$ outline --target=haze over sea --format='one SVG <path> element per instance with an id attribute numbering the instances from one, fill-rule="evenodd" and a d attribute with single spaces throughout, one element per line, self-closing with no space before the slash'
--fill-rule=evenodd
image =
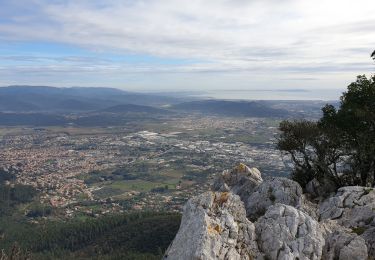
<path id="1" fill-rule="evenodd" d="M 246 100 L 338 100 L 344 90 L 345 89 L 279 89 L 261 89 L 245 90 L 238 89 L 234 90 L 219 90 L 207 91 L 194 95 L 201 98 L 227 99 Z"/>

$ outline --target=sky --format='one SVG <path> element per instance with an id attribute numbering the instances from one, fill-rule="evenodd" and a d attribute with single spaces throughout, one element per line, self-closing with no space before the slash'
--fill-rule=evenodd
<path id="1" fill-rule="evenodd" d="M 369 0 L 200 0 L 0 0 L 0 86 L 13 85 L 48 85 L 61 87 L 76 86 L 90 86 L 113 87 L 136 91 L 210 91 L 311 89 L 315 91 L 331 89 L 343 89 L 360 74 L 370 75 L 375 68 L 369 54 L 375 49 L 375 0 Z"/>

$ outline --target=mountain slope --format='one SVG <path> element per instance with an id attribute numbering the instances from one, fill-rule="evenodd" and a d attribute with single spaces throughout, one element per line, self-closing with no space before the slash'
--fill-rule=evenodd
<path id="1" fill-rule="evenodd" d="M 139 105 L 158 106 L 162 105 L 179 103 L 185 100 L 181 98 L 177 98 L 170 96 L 155 95 L 124 91 L 119 89 L 109 88 L 76 87 L 66 88 L 59 88 L 44 86 L 11 86 L 7 87 L 0 87 L 0 111 L 23 112 L 54 112 L 94 111 L 103 109 L 111 106 L 120 105 L 128 103 Z"/>

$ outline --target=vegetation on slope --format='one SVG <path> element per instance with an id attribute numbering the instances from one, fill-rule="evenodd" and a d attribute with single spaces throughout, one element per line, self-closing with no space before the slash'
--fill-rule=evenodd
<path id="1" fill-rule="evenodd" d="M 0 249 L 5 249 L 0 254 L 1 259 L 125 259 L 160 259 L 163 253 L 171 242 L 177 232 L 180 222 L 180 214 L 160 212 L 133 212 L 108 215 L 96 218 L 90 217 L 81 218 L 77 217 L 67 221 L 56 218 L 44 218 L 53 213 L 52 207 L 38 203 L 38 192 L 31 186 L 18 184 L 10 185 L 8 181 L 14 179 L 14 172 L 0 170 Z"/>
<path id="2" fill-rule="evenodd" d="M 0 224 L 4 229 L 3 234 L 2 245 L 7 253 L 11 253 L 14 243 L 18 243 L 22 249 L 29 252 L 33 259 L 70 259 L 74 258 L 85 259 L 160 259 L 163 253 L 173 239 L 179 227 L 180 219 L 180 215 L 169 213 L 143 212 L 141 213 L 132 213 L 117 215 L 112 215 L 104 216 L 99 218 L 75 219 L 68 221 L 41 221 L 37 224 L 28 223 L 24 221 L 13 222 L 10 218 L 4 219 Z"/>

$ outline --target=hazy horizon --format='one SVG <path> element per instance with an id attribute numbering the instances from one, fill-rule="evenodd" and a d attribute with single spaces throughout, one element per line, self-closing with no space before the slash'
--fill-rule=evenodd
<path id="1" fill-rule="evenodd" d="M 268 88 L 260 89 L 262 88 L 248 89 L 223 89 L 201 90 L 178 89 L 170 92 L 168 89 L 150 90 L 140 90 L 136 91 L 113 87 L 92 87 L 88 86 L 84 87 L 78 86 L 70 86 L 66 87 L 48 86 L 24 85 L 10 85 L 8 86 L 0 86 L 0 88 L 13 87 L 36 87 L 59 88 L 107 88 L 116 89 L 132 93 L 150 94 L 175 97 L 186 97 L 202 99 L 234 100 L 270 100 L 291 101 L 295 100 L 306 101 L 338 101 L 343 92 L 346 91 L 346 88 L 338 89 L 276 89 Z"/>

